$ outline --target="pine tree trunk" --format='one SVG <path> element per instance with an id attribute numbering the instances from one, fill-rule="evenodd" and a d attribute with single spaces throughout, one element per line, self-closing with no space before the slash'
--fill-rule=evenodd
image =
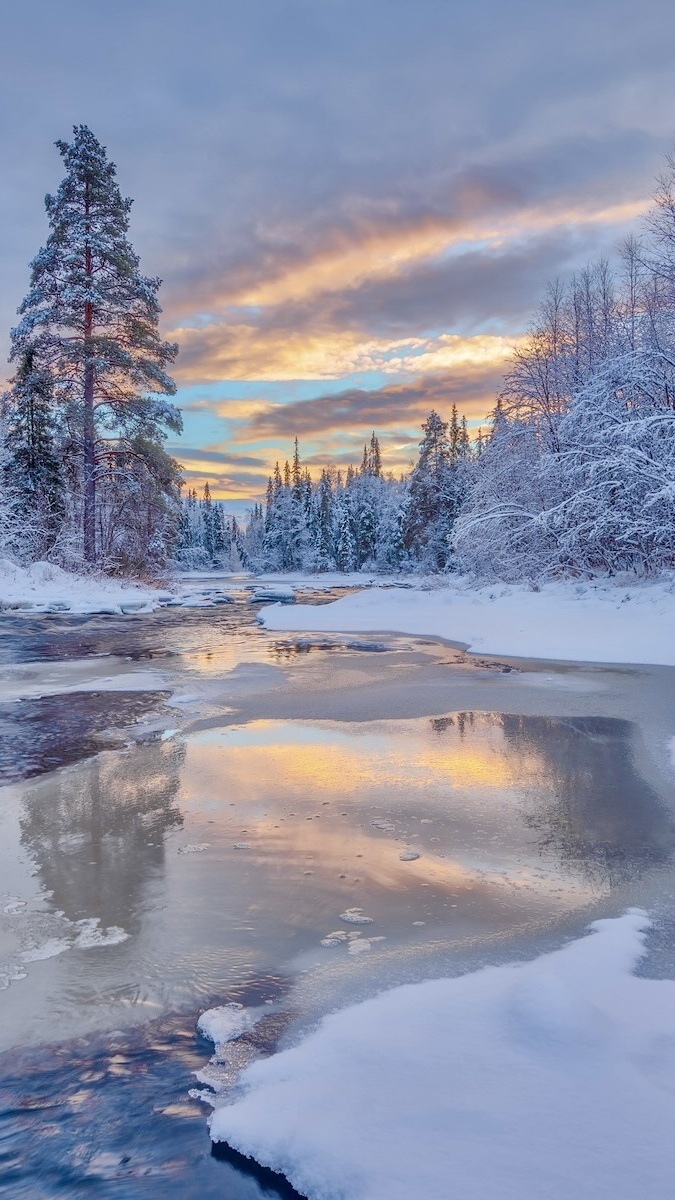
<path id="1" fill-rule="evenodd" d="M 87 362 L 85 366 L 84 393 L 84 411 L 83 434 L 84 468 L 83 523 L 83 550 L 85 562 L 96 563 L 95 515 L 96 507 L 96 480 L 94 402 L 94 377 L 93 364 Z"/>
<path id="2" fill-rule="evenodd" d="M 93 564 L 96 560 L 96 530 L 95 526 L 96 506 L 96 480 L 94 398 L 94 368 L 91 359 L 91 345 L 93 326 L 93 305 L 86 300 L 84 319 L 84 350 L 83 443 L 84 474 L 83 515 L 83 552 L 85 562 Z M 91 250 L 88 244 L 85 253 L 85 274 L 90 279 L 93 273 L 93 264 Z M 86 185 L 85 212 L 88 218 L 90 185 Z"/>

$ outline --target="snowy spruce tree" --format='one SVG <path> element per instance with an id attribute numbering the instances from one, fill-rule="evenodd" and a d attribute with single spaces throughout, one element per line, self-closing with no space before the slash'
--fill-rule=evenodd
<path id="1" fill-rule="evenodd" d="M 123 198 L 116 181 L 116 170 L 103 147 L 86 125 L 75 126 L 72 143 L 57 142 L 67 172 L 55 195 L 45 198 L 50 234 L 31 265 L 31 287 L 19 310 L 21 322 L 12 333 L 11 359 L 18 367 L 12 398 L 18 425 L 27 421 L 27 392 L 22 377 L 28 362 L 33 377 L 44 381 L 46 403 L 48 380 L 60 458 L 71 493 L 70 504 L 81 536 L 81 556 L 88 565 L 99 562 L 136 569 L 163 561 L 177 522 L 178 467 L 162 448 L 167 431 L 181 431 L 179 411 L 165 400 L 177 390 L 166 370 L 177 354 L 177 347 L 162 340 L 157 326 L 161 310 L 157 298 L 160 281 L 143 275 L 128 236 L 131 200 Z"/>
<path id="2" fill-rule="evenodd" d="M 450 424 L 433 411 L 422 427 L 424 436 L 420 444 L 419 458 L 410 476 L 407 508 L 404 522 L 403 535 L 406 549 L 426 570 L 435 571 L 444 570 L 448 567 L 451 555 L 450 536 L 460 505 L 461 491 L 458 467 L 460 455 L 460 435 L 455 412 L 454 446 L 451 443 L 448 430 Z"/>
<path id="3" fill-rule="evenodd" d="M 25 531 L 31 529 L 30 544 L 31 556 L 42 558 L 53 549 L 64 521 L 66 511 L 63 473 L 55 444 L 56 426 L 53 403 L 53 385 L 50 373 L 36 366 L 34 351 L 30 348 L 22 355 L 10 391 L 6 396 L 4 425 L 5 461 L 3 470 L 6 486 L 11 488 L 16 519 L 20 521 Z"/>

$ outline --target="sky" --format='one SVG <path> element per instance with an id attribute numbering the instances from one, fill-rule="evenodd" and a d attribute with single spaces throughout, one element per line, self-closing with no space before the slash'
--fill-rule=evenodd
<path id="1" fill-rule="evenodd" d="M 185 429 L 170 445 L 192 487 L 209 478 L 213 492 L 239 513 L 263 494 L 271 465 L 291 455 L 295 435 L 310 469 L 359 462 L 364 440 L 377 431 L 387 469 L 403 471 L 415 457 L 422 422 L 432 407 L 447 417 L 454 402 L 475 430 L 492 407 L 512 351 L 522 341 L 547 282 L 611 251 L 627 232 L 638 228 L 666 156 L 675 146 L 675 6 L 668 0 L 361 0 L 191 0 L 86 0 L 9 0 L 3 7 L 0 67 L 0 376 L 17 307 L 28 287 L 28 264 L 47 236 L 43 196 L 57 187 L 63 172 L 54 140 L 70 137 L 73 124 L 88 124 L 116 163 L 122 192 L 134 198 L 130 234 L 145 273 L 162 277 L 163 332 L 182 347 L 174 371 Z"/>

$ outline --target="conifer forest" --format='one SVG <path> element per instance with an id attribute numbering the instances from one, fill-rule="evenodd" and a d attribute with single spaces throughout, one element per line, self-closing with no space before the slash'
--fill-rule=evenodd
<path id="1" fill-rule="evenodd" d="M 297 438 L 288 460 L 272 464 L 266 494 L 253 503 L 246 518 L 238 521 L 206 487 L 185 486 L 179 462 L 164 449 L 167 436 L 182 430 L 170 369 L 179 347 L 161 339 L 159 280 L 143 275 L 129 238 L 131 200 L 122 197 L 107 152 L 87 126 L 76 126 L 71 143 L 57 142 L 66 173 L 55 194 L 45 198 L 49 236 L 30 266 L 30 284 L 11 335 L 11 384 L 2 397 L 0 455 L 0 550 L 5 558 L 22 563 L 50 560 L 64 567 L 148 577 L 174 569 L 218 568 L 269 571 L 463 572 L 508 580 L 622 572 L 647 575 L 673 566 L 675 550 L 675 161 L 668 160 L 647 216 L 611 259 L 602 258 L 570 277 L 551 282 L 484 422 L 470 425 L 453 404 L 423 421 L 418 452 L 405 473 L 389 471 L 375 430 L 366 437 L 362 460 L 342 470 L 329 463 L 313 476 L 303 464 Z"/>

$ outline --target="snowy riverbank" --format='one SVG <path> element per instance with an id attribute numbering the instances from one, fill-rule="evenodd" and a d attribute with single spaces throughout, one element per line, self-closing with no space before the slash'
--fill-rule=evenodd
<path id="1" fill-rule="evenodd" d="M 84 575 L 68 572 L 51 563 L 39 562 L 24 568 L 4 558 L 0 563 L 0 611 L 37 613 L 66 612 L 75 614 L 149 612 L 156 608 L 163 599 L 170 599 L 170 594 L 166 591 L 101 575 Z"/>
<path id="2" fill-rule="evenodd" d="M 540 1197 L 551 1200 L 634 1200 L 639 1194 L 658 1200 L 671 1196 L 675 1157 L 671 1131 L 675 1115 L 671 1049 L 675 1041 L 675 982 L 637 978 L 632 974 L 641 954 L 646 917 L 634 909 L 620 919 L 596 921 L 591 934 L 523 965 L 491 967 L 463 976 L 398 987 L 328 1017 L 298 1045 L 252 1065 L 243 1075 L 244 1093 L 233 1103 L 217 1107 L 211 1119 L 211 1134 L 284 1175 L 310 1200 L 404 1200 L 417 1195 L 440 1200 L 452 1193 L 470 1199 Z"/>
<path id="3" fill-rule="evenodd" d="M 437 637 L 464 644 L 478 653 L 573 661 L 675 665 L 675 578 L 624 585 L 609 581 L 549 583 L 536 590 L 526 586 L 508 585 L 475 586 L 465 579 L 406 588 L 390 587 L 379 583 L 327 605 L 283 607 L 279 604 L 262 610 L 260 618 L 266 628 L 277 631 L 365 633 L 388 632 Z"/>

